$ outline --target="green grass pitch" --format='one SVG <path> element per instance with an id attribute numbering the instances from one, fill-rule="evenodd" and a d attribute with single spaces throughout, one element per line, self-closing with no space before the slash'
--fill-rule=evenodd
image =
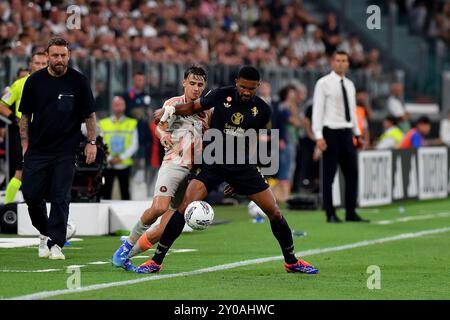
<path id="1" fill-rule="evenodd" d="M 54 261 L 37 258 L 37 247 L 9 249 L 0 249 L 0 298 L 6 299 L 20 297 L 41 292 L 50 293 L 38 297 L 45 299 L 142 299 L 181 300 L 209 299 L 242 300 L 367 299 L 450 299 L 450 230 L 435 233 L 436 229 L 450 228 L 450 200 L 412 201 L 374 208 L 360 209 L 361 216 L 372 220 L 369 224 L 357 223 L 326 224 L 323 211 L 283 211 L 292 229 L 307 232 L 306 237 L 294 237 L 296 252 L 318 249 L 327 250 L 303 257 L 319 269 L 320 275 L 289 274 L 284 271 L 279 247 L 271 232 L 269 222 L 253 224 L 245 206 L 225 207 L 214 207 L 216 220 L 228 219 L 229 223 L 210 226 L 207 230 L 184 234 L 175 242 L 173 249 L 196 249 L 188 252 L 170 252 L 165 261 L 163 271 L 157 275 L 138 275 L 114 268 L 109 264 L 90 264 L 94 262 L 109 262 L 112 254 L 120 244 L 119 236 L 81 237 L 83 241 L 73 243 L 65 249 L 66 261 Z M 68 280 L 73 274 L 67 272 L 67 266 L 84 265 L 80 270 L 80 287 L 89 289 L 81 292 L 67 290 Z M 380 289 L 368 289 L 372 274 L 367 272 L 368 266 L 378 266 L 380 271 Z M 394 241 L 360 243 L 383 238 L 394 239 Z M 271 257 L 268 262 L 248 261 L 255 259 Z M 144 280 L 144 282 L 123 284 L 126 280 Z M 229 267 L 230 263 L 245 262 L 243 266 Z M 135 258 L 134 264 L 144 263 L 145 258 Z M 44 269 L 58 269 L 51 272 L 30 272 Z M 108 284 L 106 288 L 94 288 L 95 284 Z M 403 240 L 392 237 L 408 234 Z M 383 224 L 375 223 L 384 220 L 391 222 Z M 419 237 L 421 231 L 431 232 Z M 219 265 L 216 270 L 205 269 Z M 65 290 L 56 295 L 55 290 Z M 195 274 L 188 273 L 196 270 L 201 270 Z M 337 214 L 344 217 L 342 210 Z M 354 248 L 355 242 L 361 245 Z M 11 237 L 4 234 L 0 237 Z"/>

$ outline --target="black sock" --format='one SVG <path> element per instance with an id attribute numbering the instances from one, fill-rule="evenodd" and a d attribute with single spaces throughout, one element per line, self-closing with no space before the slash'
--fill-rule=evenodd
<path id="1" fill-rule="evenodd" d="M 286 263 L 291 264 L 298 262 L 295 256 L 294 245 L 293 243 L 292 232 L 288 225 L 288 223 L 283 216 L 282 219 L 278 221 L 270 220 L 272 231 L 279 243 Z"/>
<path id="2" fill-rule="evenodd" d="M 173 243 L 179 236 L 182 232 L 185 222 L 184 215 L 177 210 L 174 213 L 166 226 L 158 245 L 154 255 L 152 259 L 156 264 L 161 264 L 166 254 Z"/>

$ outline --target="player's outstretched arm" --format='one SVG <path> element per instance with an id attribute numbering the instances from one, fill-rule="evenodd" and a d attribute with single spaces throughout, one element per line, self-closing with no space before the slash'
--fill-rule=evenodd
<path id="1" fill-rule="evenodd" d="M 200 99 L 195 101 L 182 104 L 179 104 L 175 106 L 165 106 L 162 108 L 155 111 L 154 116 L 155 121 L 158 122 L 160 121 L 163 122 L 167 121 L 173 114 L 184 116 L 191 115 L 201 112 L 203 109 L 200 103 Z"/>
<path id="2" fill-rule="evenodd" d="M 184 104 L 182 104 L 175 106 L 175 114 L 183 116 L 188 115 L 192 115 L 199 112 L 203 111 L 203 109 L 200 103 L 200 102 L 199 98 L 198 100 Z"/>

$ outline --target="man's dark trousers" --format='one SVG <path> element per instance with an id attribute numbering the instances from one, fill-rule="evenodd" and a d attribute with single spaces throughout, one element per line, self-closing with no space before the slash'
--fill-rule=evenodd
<path id="1" fill-rule="evenodd" d="M 62 248 L 66 241 L 67 222 L 69 213 L 69 206 L 74 173 L 74 155 L 54 155 L 32 154 L 27 153 L 24 160 L 23 175 L 23 182 L 22 186 L 24 198 L 27 204 L 30 216 L 33 226 L 37 228 L 41 234 L 49 237 L 48 246 L 50 247 L 56 244 Z M 45 199 L 51 203 L 50 214 L 48 218 Z"/>
<path id="2" fill-rule="evenodd" d="M 358 179 L 357 156 L 357 152 L 353 142 L 353 135 L 351 129 L 331 129 L 325 126 L 322 133 L 327 144 L 327 148 L 323 153 L 323 169 L 322 173 L 323 189 L 323 206 L 326 212 L 327 217 L 331 217 L 336 215 L 336 211 L 333 205 L 332 198 L 332 184 L 339 164 L 344 176 L 345 182 L 345 197 L 346 217 L 353 217 L 356 213 L 357 185 Z"/>
<path id="3" fill-rule="evenodd" d="M 112 191 L 115 177 L 118 177 L 121 195 L 121 200 L 130 200 L 130 178 L 131 168 L 130 167 L 123 169 L 105 169 L 104 172 L 105 182 L 103 190 L 103 199 L 112 199 Z"/>

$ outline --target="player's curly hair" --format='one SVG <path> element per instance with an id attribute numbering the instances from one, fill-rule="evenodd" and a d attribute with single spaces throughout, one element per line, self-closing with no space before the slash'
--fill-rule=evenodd
<path id="1" fill-rule="evenodd" d="M 258 70 L 255 67 L 248 65 L 241 67 L 238 73 L 237 79 L 238 78 L 239 79 L 240 78 L 253 81 L 260 81 L 260 74 Z"/>

